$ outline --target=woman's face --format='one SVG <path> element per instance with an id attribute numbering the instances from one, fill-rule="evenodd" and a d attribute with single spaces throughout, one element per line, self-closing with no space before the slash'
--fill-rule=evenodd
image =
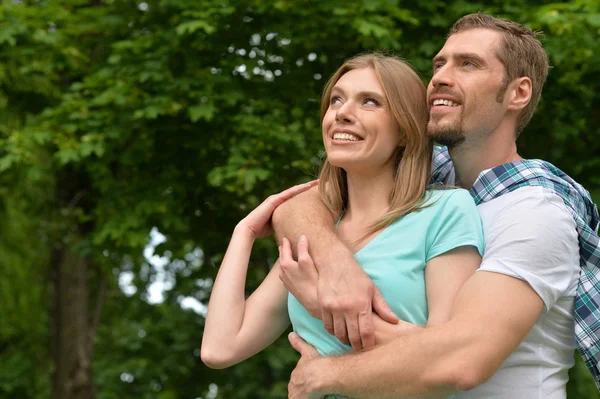
<path id="1" fill-rule="evenodd" d="M 347 172 L 364 174 L 379 173 L 382 168 L 394 168 L 395 154 L 398 148 L 399 140 L 399 126 L 392 116 L 380 81 L 372 68 L 361 68 L 352 70 L 344 74 L 336 83 L 332 90 L 327 111 L 322 122 L 323 138 L 328 160 L 333 166 L 344 168 Z"/>

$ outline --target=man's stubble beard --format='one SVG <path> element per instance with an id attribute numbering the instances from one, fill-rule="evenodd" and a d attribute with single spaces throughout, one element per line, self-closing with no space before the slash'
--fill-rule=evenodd
<path id="1" fill-rule="evenodd" d="M 446 146 L 450 149 L 459 145 L 463 143 L 466 138 L 462 122 L 462 115 L 459 120 L 455 123 L 438 129 L 432 128 L 431 123 L 431 116 L 428 123 L 427 128 L 427 136 L 434 140 L 436 142 L 442 145 Z"/>
<path id="2" fill-rule="evenodd" d="M 450 125 L 436 130 L 431 127 L 431 114 L 429 119 L 426 132 L 427 136 L 439 144 L 444 145 L 451 149 L 465 142 L 466 138 L 465 130 L 463 124 L 463 109 L 460 114 L 456 123 Z M 508 78 L 505 73 L 502 85 L 497 91 L 495 101 L 500 104 L 502 103 L 509 84 L 510 83 Z M 444 90 L 438 90 L 441 94 Z"/>

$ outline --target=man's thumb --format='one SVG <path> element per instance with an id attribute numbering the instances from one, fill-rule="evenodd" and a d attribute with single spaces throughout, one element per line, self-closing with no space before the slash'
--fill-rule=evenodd
<path id="1" fill-rule="evenodd" d="M 307 344 L 297 333 L 293 332 L 288 335 L 288 339 L 293 348 L 303 356 L 307 356 L 318 355 L 318 353 L 313 347 Z"/>
<path id="2" fill-rule="evenodd" d="M 375 289 L 372 302 L 373 310 L 384 320 L 388 322 L 396 325 L 399 321 L 398 317 L 395 315 L 382 296 L 379 290 L 376 287 Z"/>

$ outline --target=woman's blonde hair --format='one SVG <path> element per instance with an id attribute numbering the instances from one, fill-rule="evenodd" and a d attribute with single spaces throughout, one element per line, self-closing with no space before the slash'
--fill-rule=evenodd
<path id="1" fill-rule="evenodd" d="M 388 226 L 400 217 L 408 213 L 423 208 L 426 190 L 430 177 L 433 143 L 426 135 L 426 127 L 428 119 L 426 88 L 414 69 L 402 59 L 377 53 L 366 53 L 347 60 L 330 78 L 324 89 L 321 105 L 321 123 L 329 107 L 331 92 L 338 80 L 347 72 L 355 69 L 372 68 L 382 84 L 389 111 L 399 126 L 399 141 L 405 147 L 398 147 L 396 154 L 396 169 L 389 210 L 386 214 L 371 226 L 371 233 Z M 348 193 L 346 173 L 342 168 L 331 165 L 326 158 L 320 174 L 319 192 L 324 203 L 334 214 L 339 215 L 346 208 Z"/>

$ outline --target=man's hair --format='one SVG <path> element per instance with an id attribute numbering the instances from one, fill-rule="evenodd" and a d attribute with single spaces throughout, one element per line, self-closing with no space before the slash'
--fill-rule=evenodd
<path id="1" fill-rule="evenodd" d="M 532 84 L 532 93 L 530 102 L 521 112 L 517 119 L 516 132 L 517 136 L 523 130 L 530 120 L 540 100 L 542 89 L 548 73 L 549 65 L 548 56 L 539 39 L 541 32 L 534 31 L 520 24 L 506 19 L 498 18 L 481 13 L 467 15 L 459 19 L 451 28 L 448 36 L 469 30 L 481 28 L 494 30 L 502 33 L 503 40 L 497 51 L 496 55 L 505 67 L 505 82 L 498 94 L 498 101 L 502 100 L 506 91 L 508 84 L 515 79 L 522 77 L 530 77 Z"/>

